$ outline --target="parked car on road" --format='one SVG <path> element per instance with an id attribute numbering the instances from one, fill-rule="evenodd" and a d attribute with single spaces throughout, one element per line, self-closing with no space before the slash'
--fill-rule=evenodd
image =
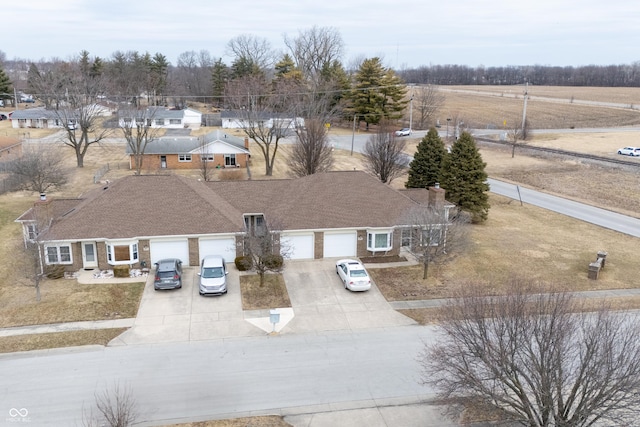
<path id="1" fill-rule="evenodd" d="M 396 131 L 395 134 L 397 136 L 410 136 L 412 132 L 410 128 L 403 128 L 401 129 Z"/>
<path id="2" fill-rule="evenodd" d="M 167 259 L 163 259 L 155 263 L 156 269 L 154 284 L 154 290 L 169 289 L 177 289 L 182 287 L 182 261 L 178 259 L 171 258 Z"/>
<path id="3" fill-rule="evenodd" d="M 200 276 L 199 291 L 200 295 L 219 295 L 227 293 L 227 288 L 226 277 L 228 273 L 225 262 L 223 257 L 219 255 L 210 255 L 203 258 L 201 264 L 201 269 L 197 276 Z"/>
<path id="4" fill-rule="evenodd" d="M 7 115 L 4 113 L 0 113 L 0 121 L 4 120 L 8 120 L 8 115 Z"/>
<path id="5" fill-rule="evenodd" d="M 345 288 L 354 291 L 366 291 L 370 289 L 371 285 L 371 280 L 365 268 L 359 261 L 351 259 L 341 259 L 336 262 L 336 272 L 342 281 Z"/>
<path id="6" fill-rule="evenodd" d="M 632 147 L 628 146 L 623 148 L 618 149 L 617 154 L 623 155 L 636 156 L 640 156 L 640 148 L 636 147 Z"/>

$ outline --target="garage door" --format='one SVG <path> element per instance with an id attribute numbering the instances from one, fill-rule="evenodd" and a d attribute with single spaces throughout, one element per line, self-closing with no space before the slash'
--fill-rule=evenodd
<path id="1" fill-rule="evenodd" d="M 226 263 L 234 262 L 236 255 L 236 251 L 235 238 L 221 238 L 217 239 L 199 239 L 199 249 L 200 259 L 208 255 L 221 255 L 225 260 Z"/>
<path id="2" fill-rule="evenodd" d="M 289 252 L 289 259 L 314 259 L 314 234 L 305 234 L 295 235 L 291 235 L 282 235 L 281 241 L 282 243 L 282 250 Z"/>
<path id="3" fill-rule="evenodd" d="M 182 260 L 184 266 L 189 266 L 189 256 L 188 239 L 182 239 L 180 240 L 150 241 L 150 255 L 152 264 L 162 259 L 169 258 L 177 258 Z"/>
<path id="4" fill-rule="evenodd" d="M 339 257 L 356 256 L 357 248 L 357 237 L 356 232 L 350 232 L 346 233 L 324 233 L 324 243 L 323 258 Z"/>

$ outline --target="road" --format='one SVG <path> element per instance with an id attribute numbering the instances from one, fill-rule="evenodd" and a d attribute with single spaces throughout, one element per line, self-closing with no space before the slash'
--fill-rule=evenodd
<path id="1" fill-rule="evenodd" d="M 610 211 L 541 192 L 521 187 L 493 179 L 489 179 L 490 189 L 491 192 L 515 199 L 530 204 L 575 218 L 606 228 L 640 238 L 640 219 L 627 216 Z"/>
<path id="2" fill-rule="evenodd" d="M 0 355 L 0 425 L 15 425 L 27 420 L 29 426 L 60 426 L 81 425 L 83 407 L 86 412 L 93 408 L 95 394 L 116 384 L 130 387 L 140 408 L 142 425 L 239 416 L 262 413 L 277 413 L 282 408 L 292 408 L 313 405 L 337 405 L 348 402 L 377 401 L 394 398 L 417 399 L 428 396 L 429 390 L 419 384 L 419 367 L 416 360 L 424 342 L 434 339 L 433 327 L 409 326 L 353 332 L 289 335 L 144 346 L 132 346 L 66 350 Z M 27 419 L 17 421 L 7 415 L 23 409 L 28 411 Z"/>

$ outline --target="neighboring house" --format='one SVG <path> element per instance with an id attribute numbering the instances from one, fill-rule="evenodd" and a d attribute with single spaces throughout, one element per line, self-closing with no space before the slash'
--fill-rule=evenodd
<path id="1" fill-rule="evenodd" d="M 314 259 L 399 254 L 405 215 L 412 209 L 429 207 L 382 183 L 378 179 L 360 171 L 321 173 L 295 179 L 206 182 L 175 175 L 128 176 L 94 190 L 81 199 L 69 200 L 41 200 L 15 221 L 23 224 L 25 242 L 36 237 L 42 245 L 45 264 L 64 264 L 67 270 L 74 271 L 84 268 L 109 269 L 116 265 L 150 266 L 161 258 L 180 258 L 185 265 L 197 266 L 204 255 L 219 254 L 232 263 L 236 256 L 242 255 L 245 234 L 263 226 L 279 226 L 275 244 L 289 248 L 291 259 Z M 425 194 L 423 200 L 431 199 L 444 206 L 444 189 L 419 190 Z"/>
<path id="2" fill-rule="evenodd" d="M 62 128 L 63 126 L 62 122 L 54 110 L 46 110 L 43 106 L 37 108 L 33 108 L 13 111 L 11 115 L 12 128 Z"/>
<path id="3" fill-rule="evenodd" d="M 196 129 L 200 128 L 202 120 L 202 113 L 196 110 L 190 109 L 171 109 L 160 106 L 152 106 L 142 112 L 134 110 L 121 109 L 118 114 L 120 127 L 130 126 L 133 120 L 143 120 L 147 121 L 146 125 L 152 128 L 187 128 Z"/>
<path id="4" fill-rule="evenodd" d="M 245 168 L 250 156 L 248 139 L 243 140 L 239 138 L 218 132 L 212 132 L 202 138 L 192 137 L 163 137 L 152 140 L 147 144 L 143 157 L 142 170 L 173 169 L 202 169 L 202 160 L 207 161 L 211 168 Z M 135 160 L 131 147 L 127 145 L 127 151 L 130 161 L 130 168 L 135 168 Z"/>
<path id="5" fill-rule="evenodd" d="M 304 126 L 304 118 L 287 116 L 282 114 L 258 112 L 250 119 L 255 123 L 251 123 L 246 119 L 247 115 L 245 112 L 226 110 L 220 113 L 222 124 L 222 128 L 227 128 L 236 129 L 250 127 L 257 127 L 258 123 L 266 128 L 270 128 L 274 127 L 274 124 L 279 123 L 281 128 L 290 129 L 295 129 L 297 124 L 299 126 Z"/>
<path id="6" fill-rule="evenodd" d="M 37 107 L 28 109 L 16 110 L 12 112 L 10 119 L 11 119 L 13 128 L 64 128 L 62 119 L 66 118 L 71 122 L 75 123 L 79 114 L 75 111 L 64 111 L 64 112 L 47 109 L 44 107 Z M 91 116 L 109 116 L 113 114 L 109 107 L 99 104 L 91 104 L 83 107 L 90 111 Z"/>

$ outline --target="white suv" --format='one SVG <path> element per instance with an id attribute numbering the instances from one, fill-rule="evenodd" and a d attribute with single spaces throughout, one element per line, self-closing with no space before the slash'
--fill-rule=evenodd
<path id="1" fill-rule="evenodd" d="M 199 291 L 200 295 L 219 295 L 227 293 L 226 277 L 228 273 L 226 269 L 224 258 L 218 255 L 208 255 L 203 258 L 201 264 L 201 269 L 198 275 L 200 278 Z"/>

